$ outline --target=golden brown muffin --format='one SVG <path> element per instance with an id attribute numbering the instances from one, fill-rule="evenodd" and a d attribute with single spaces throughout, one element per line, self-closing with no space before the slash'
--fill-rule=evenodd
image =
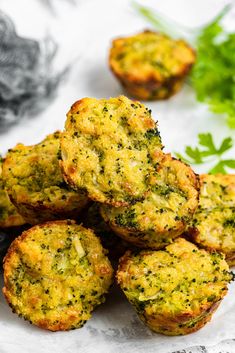
<path id="1" fill-rule="evenodd" d="M 88 209 L 84 211 L 79 219 L 85 227 L 93 230 L 98 237 L 99 237 L 104 248 L 108 250 L 108 257 L 112 260 L 116 260 L 120 258 L 125 252 L 125 251 L 131 247 L 129 243 L 117 236 L 103 219 L 100 214 L 100 205 L 97 203 L 93 203 Z"/>
<path id="2" fill-rule="evenodd" d="M 197 177 L 191 168 L 180 161 L 173 158 L 168 154 L 166 154 L 157 169 L 155 180 L 149 193 L 144 200 L 127 207 L 112 207 L 105 205 L 101 205 L 101 214 L 113 231 L 127 241 L 138 247 L 145 248 L 160 249 L 172 242 L 173 239 L 184 232 L 198 204 L 198 181 Z"/>
<path id="3" fill-rule="evenodd" d="M 226 255 L 226 259 L 230 266 L 235 266 L 235 175 L 226 175 L 219 174 L 215 175 L 200 175 L 200 193 L 199 206 L 187 232 L 188 236 L 199 245 L 208 249 L 213 249 L 222 252 Z"/>
<path id="4" fill-rule="evenodd" d="M 184 40 L 174 40 L 164 34 L 151 31 L 145 31 L 129 37 L 118 38 L 113 41 L 109 57 L 110 68 L 130 95 L 141 100 L 156 100 L 168 98 L 179 91 L 185 78 L 195 61 L 195 52 Z"/>
<path id="5" fill-rule="evenodd" d="M 5 189 L 4 184 L 2 178 L 2 165 L 3 161 L 1 157 L 0 158 L 0 228 L 18 227 L 19 226 L 23 225 L 25 222 L 22 216 L 20 215 L 15 207 L 10 200 L 7 192 Z"/>
<path id="6" fill-rule="evenodd" d="M 210 320 L 213 313 L 216 309 L 227 292 L 227 285 L 233 279 L 233 275 L 228 270 L 228 266 L 222 254 L 214 252 L 210 253 L 203 249 L 199 249 L 193 244 L 179 237 L 174 243 L 159 251 L 148 250 L 132 253 L 129 251 L 121 258 L 119 268 L 117 274 L 117 279 L 127 298 L 136 310 L 140 318 L 153 331 L 167 335 L 183 335 L 191 333 L 201 328 Z"/>
<path id="7" fill-rule="evenodd" d="M 88 199 L 83 192 L 76 192 L 69 187 L 63 179 L 58 160 L 60 131 L 47 136 L 41 143 L 31 146 L 25 146 L 22 144 L 17 144 L 15 148 L 9 150 L 3 165 L 3 176 L 6 186 L 7 191 L 12 201 L 24 218 L 30 224 L 36 224 L 44 221 L 68 218 L 76 218 L 79 213 L 88 203 Z"/>
<path id="8" fill-rule="evenodd" d="M 205 209 L 211 209 L 217 207 L 235 207 L 235 175 L 230 174 L 230 175 L 219 174 L 211 175 L 206 174 L 202 174 L 200 177 L 200 200 L 199 204 L 200 208 Z"/>
<path id="9" fill-rule="evenodd" d="M 74 188 L 78 190 L 86 190 L 88 197 L 95 201 L 103 202 L 117 206 L 131 204 L 142 198 L 149 188 L 149 180 L 159 159 L 158 154 L 162 155 L 161 150 L 162 146 L 157 126 L 151 116 L 151 111 L 139 102 L 134 102 L 123 96 L 115 98 L 103 99 L 85 98 L 74 103 L 67 115 L 65 130 L 61 139 L 61 148 L 62 160 L 61 165 L 66 181 Z"/>
<path id="10" fill-rule="evenodd" d="M 104 302 L 104 296 L 108 291 L 112 281 L 112 268 L 99 240 L 91 230 L 86 229 L 80 225 L 76 225 L 74 221 L 54 221 L 35 226 L 25 232 L 12 243 L 4 260 L 4 285 L 3 292 L 6 299 L 13 311 L 36 326 L 53 331 L 68 330 L 82 327 L 91 316 L 92 312 L 96 306 Z"/>

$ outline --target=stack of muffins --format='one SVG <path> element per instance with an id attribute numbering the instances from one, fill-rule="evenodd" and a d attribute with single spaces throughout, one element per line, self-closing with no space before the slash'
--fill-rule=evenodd
<path id="1" fill-rule="evenodd" d="M 199 179 L 190 166 L 164 153 L 158 127 L 151 115 L 151 111 L 140 103 L 121 96 L 116 98 L 102 99 L 84 98 L 73 105 L 68 113 L 64 131 L 51 134 L 40 143 L 33 146 L 18 145 L 9 151 L 3 161 L 1 191 L 1 228 L 26 225 L 24 232 L 13 241 L 4 260 L 4 294 L 13 311 L 37 326 L 54 331 L 79 328 L 89 319 L 94 308 L 103 302 L 113 280 L 113 269 L 110 261 L 120 258 L 116 278 L 127 298 L 134 306 L 141 319 L 154 331 L 168 335 L 186 334 L 197 330 L 206 324 L 227 292 L 228 283 L 234 278 L 224 257 L 232 264 L 235 240 L 232 233 L 225 232 L 221 235 L 221 228 L 232 227 L 232 217 L 235 200 L 230 183 L 224 176 L 204 176 Z M 221 190 L 220 197 L 215 197 L 215 182 Z M 218 232 L 210 228 L 216 219 Z"/>

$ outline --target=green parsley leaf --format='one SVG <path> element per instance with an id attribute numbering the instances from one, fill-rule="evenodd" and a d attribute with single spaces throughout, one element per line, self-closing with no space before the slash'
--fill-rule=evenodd
<path id="1" fill-rule="evenodd" d="M 225 33 L 223 28 L 220 23 L 221 20 L 231 7 L 226 7 L 218 17 L 208 25 L 202 29 L 196 41 L 197 53 L 197 59 L 191 74 L 191 81 L 199 101 L 207 103 L 213 112 L 224 115 L 230 128 L 235 128 L 235 58 L 234 54 L 235 50 L 235 33 Z"/>
<path id="2" fill-rule="evenodd" d="M 225 165 L 230 168 L 235 169 L 235 160 L 225 160 L 223 161 L 224 165 Z"/>
<path id="3" fill-rule="evenodd" d="M 193 160 L 195 164 L 201 164 L 203 162 L 202 159 L 202 153 L 199 149 L 198 147 L 194 148 L 190 147 L 191 146 L 186 146 L 185 151 L 186 154 Z"/>
<path id="4" fill-rule="evenodd" d="M 222 142 L 221 145 L 218 150 L 218 154 L 222 154 L 226 151 L 232 148 L 233 146 L 233 142 L 231 137 L 227 137 L 229 138 L 225 138 Z"/>
<path id="5" fill-rule="evenodd" d="M 209 170 L 209 174 L 227 174 L 225 168 L 224 163 L 221 161 L 217 163 L 213 168 Z"/>
<path id="6" fill-rule="evenodd" d="M 207 133 L 205 134 L 202 133 L 198 135 L 199 144 L 203 146 L 207 147 L 207 148 L 209 155 L 212 154 L 216 154 L 217 151 L 213 141 L 212 135 L 209 133 Z"/>
<path id="7" fill-rule="evenodd" d="M 217 148 L 215 144 L 211 133 L 202 133 L 198 135 L 198 147 L 194 147 L 188 146 L 185 147 L 185 152 L 186 156 L 179 153 L 175 153 L 176 157 L 189 164 L 197 164 L 195 165 L 204 164 L 209 162 L 213 162 L 216 164 L 208 172 L 212 174 L 218 173 L 227 174 L 227 168 L 231 169 L 235 169 L 235 160 L 231 159 L 224 159 L 222 158 L 225 152 L 229 151 L 233 146 L 233 141 L 231 137 L 228 137 L 223 140 L 218 148 Z"/>

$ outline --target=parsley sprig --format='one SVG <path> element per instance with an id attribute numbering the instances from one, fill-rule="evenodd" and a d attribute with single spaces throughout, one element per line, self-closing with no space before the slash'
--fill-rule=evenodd
<path id="1" fill-rule="evenodd" d="M 214 174 L 218 173 L 227 174 L 227 169 L 235 169 L 235 159 L 228 159 L 224 158 L 224 154 L 233 147 L 233 141 L 231 137 L 227 137 L 221 142 L 220 146 L 216 147 L 211 133 L 199 133 L 198 136 L 198 147 L 185 146 L 185 152 L 186 157 L 179 153 L 175 153 L 176 157 L 189 164 L 199 165 L 211 162 L 215 165 L 209 170 L 209 173 Z"/>
<path id="2" fill-rule="evenodd" d="M 235 50 L 235 33 L 226 33 L 220 23 L 221 20 L 230 8 L 228 6 L 219 16 L 201 31 L 196 41 L 197 53 L 197 59 L 191 75 L 191 79 L 192 85 L 196 92 L 197 98 L 199 101 L 207 103 L 209 106 L 211 111 L 224 115 L 230 128 L 235 128 L 235 58 L 234 54 Z"/>
<path id="3" fill-rule="evenodd" d="M 230 128 L 235 128 L 235 37 L 235 33 L 227 33 L 221 24 L 222 19 L 231 10 L 231 5 L 226 5 L 219 15 L 215 17 L 212 21 L 201 27 L 191 29 L 178 24 L 174 21 L 160 14 L 149 8 L 135 3 L 134 6 L 143 17 L 157 29 L 173 37 L 182 37 L 189 41 L 196 49 L 197 53 L 197 59 L 191 74 L 190 81 L 196 93 L 198 101 L 208 104 L 211 111 L 224 116 Z"/>

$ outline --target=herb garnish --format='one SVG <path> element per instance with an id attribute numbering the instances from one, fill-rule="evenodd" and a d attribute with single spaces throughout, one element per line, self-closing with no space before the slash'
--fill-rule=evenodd
<path id="1" fill-rule="evenodd" d="M 235 50 L 235 33 L 226 34 L 220 23 L 220 22 L 224 15 L 228 11 L 223 11 L 214 21 L 203 29 L 198 37 L 196 42 L 197 52 L 197 59 L 191 75 L 191 81 L 194 89 L 195 89 L 198 100 L 209 104 L 210 110 L 216 113 L 223 114 L 226 118 L 229 127 L 235 128 L 235 58 L 234 54 Z"/>
<path id="2" fill-rule="evenodd" d="M 227 168 L 231 169 L 235 169 L 235 159 L 224 159 L 223 157 L 225 152 L 229 151 L 233 146 L 233 141 L 231 137 L 225 138 L 221 143 L 219 147 L 216 147 L 211 133 L 202 133 L 198 135 L 198 147 L 194 147 L 188 146 L 185 147 L 185 151 L 186 157 L 179 153 L 175 153 L 178 158 L 187 163 L 191 164 L 198 165 L 210 162 L 214 162 L 214 165 L 209 171 L 210 174 L 214 174 L 218 173 L 227 174 Z"/>

